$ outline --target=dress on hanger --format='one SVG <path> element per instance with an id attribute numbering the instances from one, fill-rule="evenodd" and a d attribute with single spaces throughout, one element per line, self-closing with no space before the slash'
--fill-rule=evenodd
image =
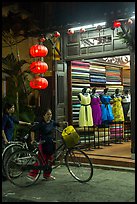
<path id="1" fill-rule="evenodd" d="M 81 100 L 80 101 L 81 105 L 79 113 L 79 127 L 89 126 L 93 126 L 93 122 L 92 111 L 90 103 L 91 103 L 91 98 L 89 93 L 88 93 L 85 95 L 84 96 L 81 92 L 79 95 Z"/>
<path id="2" fill-rule="evenodd" d="M 93 124 L 97 126 L 100 125 L 101 125 L 102 121 L 101 115 L 102 117 L 100 102 L 101 104 L 100 97 L 96 94 L 97 93 L 91 95 L 91 104 L 92 112 L 93 120 Z"/>

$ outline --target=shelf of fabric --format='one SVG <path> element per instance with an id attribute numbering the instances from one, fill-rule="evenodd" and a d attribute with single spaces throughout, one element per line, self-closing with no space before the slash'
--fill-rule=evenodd
<path id="1" fill-rule="evenodd" d="M 89 72 L 90 64 L 86 62 L 76 61 L 72 61 L 71 64 L 71 74 L 72 92 L 72 121 L 73 125 L 77 126 L 79 121 L 79 115 L 80 105 L 81 107 L 80 102 L 78 98 L 78 94 L 81 92 L 84 87 L 89 88 L 90 88 L 89 77 Z"/>
<path id="2" fill-rule="evenodd" d="M 124 121 L 124 141 L 127 141 L 131 139 L 131 121 Z"/>
<path id="3" fill-rule="evenodd" d="M 102 66 L 97 64 L 91 63 L 90 66 L 90 81 L 91 83 L 95 83 L 106 84 L 106 71 L 105 66 Z"/>
<path id="4" fill-rule="evenodd" d="M 82 146 L 88 146 L 93 148 L 97 147 L 95 145 L 95 138 L 94 131 L 94 127 L 78 127 L 76 128 L 75 128 L 78 133 L 80 136 L 80 142 Z"/>
<path id="5" fill-rule="evenodd" d="M 119 89 L 119 93 L 122 94 L 123 90 L 123 86 L 121 85 L 115 85 L 117 86 L 111 85 L 106 85 L 106 88 L 108 88 L 108 93 L 110 96 L 115 93 L 115 90 L 118 89 Z"/>
<path id="6" fill-rule="evenodd" d="M 115 85 L 117 84 L 118 85 L 122 84 L 121 71 L 122 68 L 110 66 L 106 66 L 106 84 L 114 84 L 112 85 L 116 84 Z"/>
<path id="7" fill-rule="evenodd" d="M 122 73 L 123 79 L 123 85 L 126 86 L 130 86 L 130 69 L 123 69 Z"/>
<path id="8" fill-rule="evenodd" d="M 124 134 L 124 126 L 123 122 L 111 122 L 113 123 L 109 124 L 110 132 L 110 141 L 113 142 L 118 143 L 116 142 L 121 142 L 123 140 Z"/>

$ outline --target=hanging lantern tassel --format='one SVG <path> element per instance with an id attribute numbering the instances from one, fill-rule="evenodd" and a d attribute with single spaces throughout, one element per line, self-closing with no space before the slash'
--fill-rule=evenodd
<path id="1" fill-rule="evenodd" d="M 48 85 L 48 81 L 44 78 L 42 77 L 38 77 L 33 79 L 30 81 L 30 87 L 33 89 L 37 89 L 41 90 L 42 89 L 46 89 Z"/>
<path id="2" fill-rule="evenodd" d="M 30 49 L 30 55 L 33 57 L 44 57 L 48 54 L 48 50 L 46 46 L 37 44 L 35 45 L 33 45 Z"/>
<path id="3" fill-rule="evenodd" d="M 30 66 L 30 71 L 34 73 L 35 74 L 40 74 L 44 73 L 48 70 L 48 66 L 47 63 L 40 61 L 35 61 L 37 62 L 32 62 Z"/>

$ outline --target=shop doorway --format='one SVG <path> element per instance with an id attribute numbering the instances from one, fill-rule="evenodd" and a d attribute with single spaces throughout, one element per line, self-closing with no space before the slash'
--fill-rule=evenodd
<path id="1" fill-rule="evenodd" d="M 96 127 L 79 127 L 78 120 L 79 122 L 79 117 L 80 103 L 77 96 L 82 90 L 84 86 L 90 90 L 95 87 L 98 94 L 100 95 L 107 86 L 108 90 L 108 93 L 110 96 L 115 93 L 115 89 L 119 89 L 119 94 L 122 96 L 127 89 L 130 95 L 130 55 L 121 55 L 123 56 L 118 56 L 99 58 L 94 59 L 78 60 L 72 61 L 68 63 L 69 67 L 68 68 L 69 82 L 68 80 L 69 87 L 72 91 L 69 91 L 68 102 L 68 107 L 69 123 L 75 126 L 75 127 L 81 136 L 81 140 L 84 146 L 89 153 L 90 154 L 102 157 L 106 155 L 108 158 L 108 154 L 112 157 L 130 159 L 131 157 L 131 131 L 130 116 L 127 117 L 126 120 L 122 121 L 112 124 L 107 127 L 103 128 Z M 123 131 L 120 133 L 115 131 Z M 107 152 L 110 148 L 110 153 Z M 111 105 L 113 106 L 113 102 Z"/>

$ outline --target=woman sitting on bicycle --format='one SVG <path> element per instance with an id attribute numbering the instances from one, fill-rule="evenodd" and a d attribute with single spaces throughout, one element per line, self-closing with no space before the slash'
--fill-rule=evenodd
<path id="1" fill-rule="evenodd" d="M 55 151 L 55 140 L 53 132 L 55 128 L 55 127 L 59 126 L 58 127 L 65 124 L 66 126 L 66 122 L 61 122 L 57 123 L 56 121 L 52 120 L 52 112 L 50 108 L 48 108 L 43 112 L 42 116 L 43 116 L 41 121 L 32 129 L 31 136 L 31 143 L 32 145 L 35 141 L 35 133 L 38 132 L 39 136 L 38 140 L 42 140 L 46 141 L 44 143 L 39 145 L 39 148 L 43 155 L 45 160 L 46 164 L 50 165 L 52 168 L 53 154 Z M 43 172 L 43 178 L 47 180 L 55 180 L 55 177 L 51 176 L 51 172 L 45 172 L 47 171 Z M 34 178 L 37 174 L 37 170 L 33 170 L 29 173 L 29 177 L 30 177 Z M 39 155 L 38 155 L 39 157 L 41 156 Z"/>

